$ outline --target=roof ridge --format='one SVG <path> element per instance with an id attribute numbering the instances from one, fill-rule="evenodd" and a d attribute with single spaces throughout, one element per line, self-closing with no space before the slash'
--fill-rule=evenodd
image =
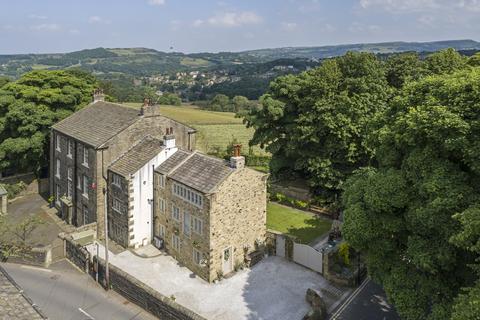
<path id="1" fill-rule="evenodd" d="M 155 138 L 148 134 L 134 144 L 128 149 L 120 155 L 110 163 L 109 168 L 111 167 L 122 158 L 130 151 L 141 143 L 148 138 L 152 138 L 153 140 L 157 140 L 161 141 L 159 139 L 155 139 Z"/>
<path id="2" fill-rule="evenodd" d="M 169 171 L 165 174 L 167 176 L 171 174 L 175 171 L 189 159 L 194 156 L 194 155 L 198 153 L 196 149 L 195 151 L 190 154 L 184 159 Z"/>

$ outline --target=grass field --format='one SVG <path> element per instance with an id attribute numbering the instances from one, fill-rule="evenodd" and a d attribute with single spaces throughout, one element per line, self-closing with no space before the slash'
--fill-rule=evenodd
<path id="1" fill-rule="evenodd" d="M 202 151 L 207 153 L 213 151 L 217 148 L 224 150 L 230 142 L 235 139 L 245 147 L 243 148 L 248 148 L 248 141 L 252 138 L 254 131 L 252 128 L 246 128 L 241 119 L 235 117 L 235 113 L 206 111 L 194 106 L 185 105 L 183 106 L 164 106 L 160 106 L 162 114 L 175 120 L 184 123 L 193 127 L 198 130 L 197 137 L 197 148 Z M 252 148 L 256 154 L 265 154 L 265 151 L 257 147 Z M 141 103 L 124 103 L 131 107 L 139 108 Z"/>
<path id="2" fill-rule="evenodd" d="M 313 241 L 314 239 L 323 235 L 329 231 L 331 227 L 331 222 L 320 218 L 312 214 L 270 202 L 267 206 L 267 228 L 274 230 L 296 237 L 299 242 L 307 244 Z"/>

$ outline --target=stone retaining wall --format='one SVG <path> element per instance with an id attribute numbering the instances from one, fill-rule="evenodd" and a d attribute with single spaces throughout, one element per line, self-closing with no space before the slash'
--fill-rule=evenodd
<path id="1" fill-rule="evenodd" d="M 110 287 L 132 302 L 154 315 L 160 319 L 171 320 L 207 320 L 177 303 L 172 299 L 161 294 L 130 275 L 118 268 L 110 264 L 109 267 L 109 273 Z M 105 262 L 101 257 L 98 261 L 98 275 L 99 283 L 105 283 Z M 97 257 L 94 257 L 92 265 L 96 267 Z"/>
<path id="2" fill-rule="evenodd" d="M 88 251 L 80 245 L 71 240 L 67 238 L 63 238 L 65 245 L 65 257 L 69 260 L 80 269 L 85 272 L 88 273 L 90 265 L 90 255 Z"/>

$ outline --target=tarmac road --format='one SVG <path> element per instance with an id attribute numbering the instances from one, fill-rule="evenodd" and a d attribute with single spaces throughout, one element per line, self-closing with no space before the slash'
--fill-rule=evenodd
<path id="1" fill-rule="evenodd" d="M 63 260 L 47 269 L 8 263 L 1 264 L 10 276 L 19 284 L 34 303 L 39 306 L 45 315 L 51 320 L 96 320 L 111 319 L 152 320 L 157 318 L 112 291 L 107 292 L 102 288 L 89 276 L 82 273 L 67 261 Z"/>

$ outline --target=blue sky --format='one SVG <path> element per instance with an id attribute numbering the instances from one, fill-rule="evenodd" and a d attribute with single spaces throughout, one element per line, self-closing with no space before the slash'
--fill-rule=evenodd
<path id="1" fill-rule="evenodd" d="M 235 1 L 183 0 L 32 0 L 0 0 L 0 54 L 16 53 L 65 52 L 87 48 L 101 47 L 146 47 L 166 51 L 172 46 L 175 51 L 198 52 L 238 51 L 251 49 L 290 46 L 316 46 L 349 43 L 399 41 L 425 41 L 455 39 L 468 39 L 480 40 L 480 0 L 239 0 Z"/>

